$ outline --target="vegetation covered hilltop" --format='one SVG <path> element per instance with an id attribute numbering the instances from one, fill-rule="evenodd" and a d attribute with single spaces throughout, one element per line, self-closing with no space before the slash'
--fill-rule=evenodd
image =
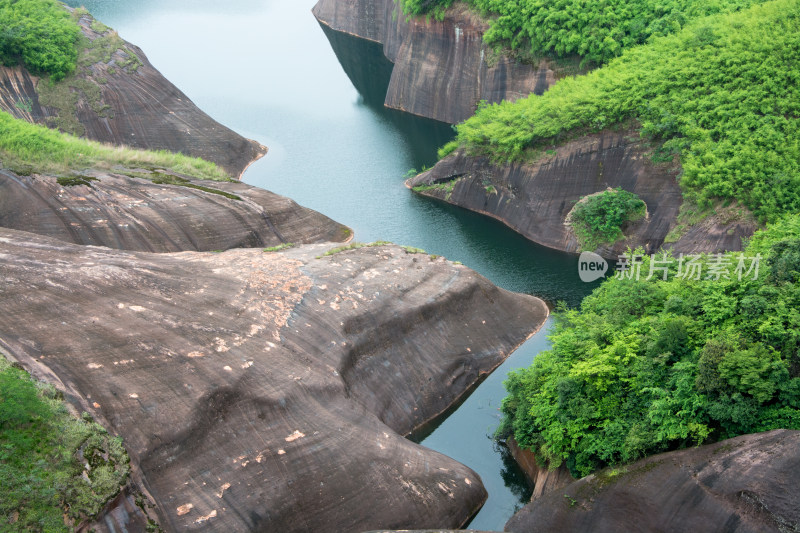
<path id="1" fill-rule="evenodd" d="M 140 168 L 161 168 L 189 175 L 199 179 L 227 180 L 231 177 L 216 165 L 207 161 L 165 151 L 150 151 L 111 146 L 66 135 L 16 119 L 4 112 L 0 112 L 0 166 L 26 174 L 31 172 L 65 174 L 90 168 L 108 170 L 115 167 Z M 0 0 L 0 64 L 11 66 L 21 64 L 34 73 L 50 78 L 39 83 L 45 84 L 48 95 L 57 91 L 71 93 L 69 87 L 62 87 L 64 78 L 74 73 L 80 62 L 81 50 L 104 54 L 114 50 L 123 41 L 113 32 L 91 44 L 82 34 L 77 20 L 86 10 L 75 10 L 71 15 L 58 0 Z M 93 28 L 106 33 L 109 29 L 97 21 L 93 21 Z M 90 53 L 84 61 L 91 63 L 99 59 Z"/>
<path id="2" fill-rule="evenodd" d="M 759 3 L 764 0 L 717 0 L 712 2 L 701 0 L 629 0 L 622 2 L 587 2 L 579 0 L 462 0 L 489 19 L 490 27 L 484 36 L 487 43 L 519 51 L 525 56 L 541 57 L 545 55 L 565 56 L 578 55 L 586 62 L 597 65 L 621 54 L 625 49 L 645 43 L 651 38 L 676 33 L 691 20 L 713 14 L 731 12 Z M 433 14 L 440 19 L 455 0 L 402 0 L 404 11 L 412 15 Z"/>
<path id="3" fill-rule="evenodd" d="M 516 161 L 535 156 L 543 148 L 582 133 L 597 131 L 634 120 L 642 135 L 660 144 L 657 157 L 679 156 L 683 171 L 679 181 L 688 200 L 704 208 L 717 199 L 742 203 L 764 222 L 800 210 L 800 133 L 798 118 L 800 107 L 800 4 L 795 0 L 777 0 L 732 14 L 718 15 L 696 20 L 674 35 L 653 39 L 649 44 L 632 48 L 606 65 L 584 76 L 563 79 L 541 96 L 482 107 L 474 117 L 457 126 L 458 137 L 441 155 L 461 146 L 471 153 L 488 155 L 498 161 Z"/>

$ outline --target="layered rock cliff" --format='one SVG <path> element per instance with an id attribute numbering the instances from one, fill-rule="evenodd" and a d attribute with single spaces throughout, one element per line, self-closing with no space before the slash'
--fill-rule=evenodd
<path id="1" fill-rule="evenodd" d="M 448 123 L 460 122 L 473 115 L 477 105 L 482 100 L 493 102 L 512 100 L 534 93 L 540 94 L 555 82 L 555 74 L 546 61 L 533 65 L 525 64 L 493 51 L 483 43 L 483 34 L 488 27 L 487 23 L 460 5 L 450 9 L 444 21 L 427 20 L 423 17 L 408 18 L 403 14 L 400 6 L 392 0 L 319 0 L 312 11 L 319 22 L 333 30 L 347 33 L 383 44 L 385 56 L 394 64 L 386 93 L 385 106 Z M 331 43 L 337 52 L 337 43 L 332 38 Z"/>
<path id="2" fill-rule="evenodd" d="M 795 531 L 800 527 L 800 494 L 795 488 L 800 469 L 800 431 L 777 430 L 766 433 L 747 435 L 705 446 L 657 455 L 621 468 L 604 470 L 540 497 L 517 513 L 506 525 L 505 531 L 521 533 L 577 531 L 607 532 L 630 531 L 776 532 Z"/>
<path id="3" fill-rule="evenodd" d="M 742 238 L 752 235 L 757 226 L 749 216 L 716 216 L 691 229 L 673 242 L 666 242 L 666 238 L 677 225 L 679 211 L 684 199 L 677 179 L 681 168 L 676 164 L 654 164 L 648 154 L 649 148 L 634 131 L 606 131 L 601 133 L 584 136 L 555 148 L 535 162 L 506 165 L 497 165 L 482 157 L 470 157 L 460 150 L 442 160 L 430 170 L 407 180 L 406 184 L 422 194 L 436 198 L 497 218 L 532 241 L 553 248 L 570 252 L 579 252 L 579 243 L 572 228 L 565 223 L 569 212 L 582 197 L 611 188 L 620 188 L 637 194 L 647 205 L 648 217 L 633 223 L 625 228 L 625 239 L 597 251 L 612 259 L 629 248 L 643 247 L 647 253 L 654 253 L 663 246 L 679 253 L 712 252 L 742 249 Z"/>
<path id="4" fill-rule="evenodd" d="M 21 67 L 0 67 L 0 109 L 27 121 L 54 127 L 96 141 L 145 149 L 166 150 L 202 158 L 217 164 L 234 177 L 239 177 L 249 164 L 266 154 L 266 147 L 243 137 L 217 122 L 194 105 L 189 98 L 155 69 L 142 51 L 87 15 L 82 15 L 79 20 L 85 41 L 81 43 L 77 73 L 56 84 L 50 84 L 49 79 L 40 79 Z"/>
<path id="5" fill-rule="evenodd" d="M 144 177 L 130 177 L 122 168 L 113 173 L 85 171 L 85 184 L 63 187 L 55 177 L 39 175 L 21 176 L 0 168 L 0 227 L 22 230 L 57 238 L 66 242 L 128 250 L 162 252 L 223 250 L 240 247 L 271 247 L 286 243 L 342 242 L 351 239 L 351 230 L 315 211 L 300 206 L 290 199 L 243 183 L 196 180 L 164 171 L 156 172 L 140 169 L 128 173 Z M 155 183 L 151 180 L 169 180 L 182 184 Z"/>
<path id="6" fill-rule="evenodd" d="M 77 408 L 89 412 L 112 432 L 121 435 L 131 456 L 135 482 L 154 500 L 160 524 L 168 530 L 358 531 L 379 528 L 460 527 L 481 504 L 486 494 L 476 474 L 464 466 L 401 437 L 442 412 L 545 321 L 547 307 L 536 298 L 504 292 L 467 268 L 393 246 L 365 248 L 321 256 L 331 245 L 307 245 L 276 254 L 243 248 L 222 253 L 153 254 L 80 246 L 5 228 L 0 233 L 3 312 L 0 316 L 0 347 L 35 376 L 54 383 Z"/>

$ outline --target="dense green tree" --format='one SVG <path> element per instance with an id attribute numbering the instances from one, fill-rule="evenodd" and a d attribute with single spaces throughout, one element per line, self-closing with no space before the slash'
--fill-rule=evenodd
<path id="1" fill-rule="evenodd" d="M 555 466 L 565 462 L 576 475 L 585 475 L 605 465 L 628 462 L 654 453 L 775 428 L 800 429 L 800 289 L 795 262 L 800 248 L 800 215 L 791 215 L 754 236 L 746 253 L 705 257 L 703 273 L 698 280 L 679 277 L 675 257 L 666 282 L 658 274 L 647 281 L 649 261 L 646 257 L 640 279 L 610 279 L 584 300 L 579 310 L 560 310 L 551 340 L 553 348 L 538 355 L 531 367 L 511 373 L 506 383 L 509 395 L 503 402 L 504 422 L 502 429 Z M 726 275 L 717 280 L 710 270 L 727 258 Z M 758 270 L 750 269 L 759 255 Z"/>

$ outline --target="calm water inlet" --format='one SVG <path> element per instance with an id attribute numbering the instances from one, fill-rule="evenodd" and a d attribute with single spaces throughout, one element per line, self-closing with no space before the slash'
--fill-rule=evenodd
<path id="1" fill-rule="evenodd" d="M 154 65 L 207 113 L 230 128 L 269 147 L 269 154 L 249 168 L 243 181 L 283 194 L 352 228 L 358 241 L 387 240 L 420 248 L 471 267 L 501 287 L 575 305 L 594 287 L 578 279 L 577 257 L 532 244 L 497 221 L 449 205 L 416 196 L 402 185 L 407 171 L 435 164 L 437 148 L 453 137 L 451 126 L 385 109 L 382 103 L 391 68 L 380 45 L 322 29 L 310 12 L 316 0 L 228 0 L 68 0 L 70 6 L 84 5 L 95 17 L 118 30 L 122 37 L 142 48 Z M 537 353 L 546 347 L 545 332 L 540 332 L 526 343 L 478 387 L 469 398 L 421 442 L 468 465 L 480 475 L 491 497 L 469 527 L 502 531 L 505 522 L 530 494 L 517 468 L 489 438 L 499 421 L 498 408 L 504 394 L 502 382 L 510 369 L 529 365 Z"/>

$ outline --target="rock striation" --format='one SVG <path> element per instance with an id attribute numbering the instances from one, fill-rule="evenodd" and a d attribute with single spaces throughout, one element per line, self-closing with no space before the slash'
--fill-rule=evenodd
<path id="1" fill-rule="evenodd" d="M 61 129 L 97 141 L 143 149 L 166 150 L 200 158 L 216 163 L 234 177 L 239 177 L 251 163 L 266 154 L 266 147 L 243 137 L 214 120 L 200 109 L 182 92 L 153 67 L 141 49 L 121 39 L 111 30 L 97 25 L 89 15 L 83 15 L 79 21 L 83 34 L 93 48 L 83 50 L 76 75 L 59 82 L 57 96 L 48 85 L 49 98 L 43 98 L 41 85 L 50 83 L 37 77 L 22 67 L 0 67 L 0 109 L 24 120 Z"/>
<path id="2" fill-rule="evenodd" d="M 440 21 L 419 17 L 407 18 L 398 4 L 392 0 L 319 0 L 312 11 L 321 24 L 331 29 L 383 44 L 384 54 L 394 64 L 384 103 L 388 107 L 448 123 L 458 123 L 473 115 L 479 101 L 497 102 L 516 99 L 533 93 L 541 94 L 555 82 L 555 74 L 546 60 L 536 65 L 525 64 L 489 49 L 483 42 L 483 35 L 489 25 L 461 4 L 450 9 L 444 20 Z M 331 38 L 331 43 L 337 52 L 337 42 Z"/>
<path id="3" fill-rule="evenodd" d="M 368 247 L 322 256 L 331 245 L 304 245 L 278 254 L 243 248 L 220 253 L 154 254 L 75 245 L 25 232 L 0 229 L 0 274 L 3 311 L 0 315 L 0 348 L 35 376 L 55 384 L 77 408 L 88 412 L 113 433 L 121 435 L 131 457 L 134 482 L 154 503 L 160 525 L 169 531 L 360 531 L 384 528 L 459 528 L 482 504 L 486 494 L 477 475 L 465 466 L 402 437 L 445 410 L 544 322 L 548 308 L 537 298 L 503 291 L 465 267 L 393 246 Z"/>
<path id="4" fill-rule="evenodd" d="M 131 173 L 156 179 L 180 179 L 186 182 L 182 185 L 158 184 L 148 179 L 131 177 L 117 172 L 87 171 L 88 185 L 62 186 L 55 177 L 39 175 L 22 176 L 0 169 L 0 227 L 29 231 L 73 243 L 139 251 L 162 252 L 222 250 L 239 247 L 271 247 L 285 243 L 343 242 L 351 239 L 351 230 L 315 211 L 300 206 L 290 199 L 243 183 L 196 180 L 164 172 L 153 172 L 140 169 Z"/>
<path id="5" fill-rule="evenodd" d="M 666 531 L 743 532 L 773 532 L 796 531 L 800 526 L 800 495 L 795 488 L 800 469 L 800 431 L 775 430 L 770 432 L 743 436 L 710 445 L 657 455 L 618 469 L 607 469 L 574 482 L 566 487 L 546 494 L 519 511 L 506 525 L 506 531 L 518 533 L 577 531 L 591 531 L 597 533 L 625 531 L 657 532 Z"/>
<path id="6" fill-rule="evenodd" d="M 625 239 L 600 249 L 598 253 L 612 259 L 629 248 L 642 247 L 646 253 L 654 253 L 663 246 L 679 253 L 713 252 L 742 249 L 742 238 L 752 235 L 757 225 L 748 217 L 713 217 L 689 231 L 674 242 L 666 242 L 667 237 L 676 226 L 683 197 L 678 180 L 680 166 L 675 164 L 654 164 L 648 154 L 648 148 L 634 131 L 604 131 L 567 142 L 534 162 L 505 165 L 494 164 L 485 157 L 468 156 L 460 150 L 443 159 L 431 169 L 406 181 L 407 186 L 421 193 L 498 219 L 530 240 L 549 247 L 569 252 L 579 252 L 579 243 L 572 228 L 565 223 L 568 214 L 581 198 L 607 189 L 620 187 L 638 195 L 647 205 L 648 217 L 624 227 Z"/>

